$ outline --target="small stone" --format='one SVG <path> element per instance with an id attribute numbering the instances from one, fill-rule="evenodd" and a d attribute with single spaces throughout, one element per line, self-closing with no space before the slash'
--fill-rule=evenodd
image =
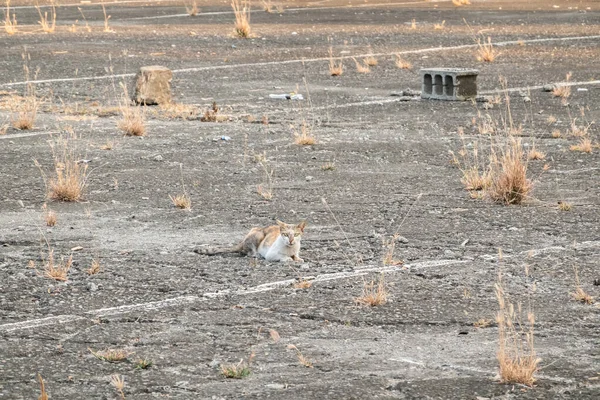
<path id="1" fill-rule="evenodd" d="M 312 181 L 313 180 L 313 176 L 307 176 L 306 179 L 306 181 Z"/>
<path id="2" fill-rule="evenodd" d="M 93 292 L 97 291 L 98 290 L 98 286 L 92 282 L 91 282 L 87 284 L 87 287 L 88 291 Z"/>
<path id="3" fill-rule="evenodd" d="M 548 85 L 544 85 L 542 89 L 545 92 L 551 92 L 557 88 L 557 85 L 555 84 L 546 84 Z"/>
<path id="4" fill-rule="evenodd" d="M 280 384 L 274 383 L 276 384 L 269 384 L 265 385 L 267 388 L 272 389 L 281 390 L 285 389 L 285 385 L 281 384 Z"/>
<path id="5" fill-rule="evenodd" d="M 524 98 L 523 96 L 523 101 L 526 103 L 530 103 L 531 101 L 530 97 L 526 96 Z"/>
<path id="6" fill-rule="evenodd" d="M 212 360 L 209 364 L 209 365 L 211 368 L 215 368 L 219 367 L 220 363 L 220 362 L 216 360 Z"/>
<path id="7" fill-rule="evenodd" d="M 161 155 L 157 155 L 153 157 L 152 160 L 160 162 L 161 161 L 163 161 L 163 157 Z"/>

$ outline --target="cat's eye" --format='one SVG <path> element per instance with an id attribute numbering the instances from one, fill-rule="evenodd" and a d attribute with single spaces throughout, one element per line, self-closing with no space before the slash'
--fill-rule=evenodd
<path id="1" fill-rule="evenodd" d="M 294 234 L 294 237 L 299 237 L 301 234 L 297 232 Z"/>

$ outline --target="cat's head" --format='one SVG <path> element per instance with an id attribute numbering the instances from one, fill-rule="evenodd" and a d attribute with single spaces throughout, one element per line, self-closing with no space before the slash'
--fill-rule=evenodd
<path id="1" fill-rule="evenodd" d="M 283 239 L 288 246 L 294 245 L 296 241 L 300 241 L 303 232 L 306 225 L 306 221 L 303 221 L 296 225 L 292 224 L 287 224 L 281 221 L 277 220 L 276 222 L 280 229 L 280 234 Z"/>

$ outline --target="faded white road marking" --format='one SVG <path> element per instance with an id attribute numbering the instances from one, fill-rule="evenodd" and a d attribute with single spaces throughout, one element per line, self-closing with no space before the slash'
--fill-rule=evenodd
<path id="1" fill-rule="evenodd" d="M 271 282 L 240 290 L 224 290 L 217 292 L 209 292 L 199 296 L 183 296 L 152 302 L 112 307 L 88 311 L 81 315 L 63 315 L 0 325 L 0 332 L 7 332 L 35 328 L 42 326 L 61 324 L 93 317 L 99 317 L 124 314 L 132 312 L 150 311 L 170 307 L 176 307 L 203 301 L 209 298 L 215 298 L 228 295 L 244 295 L 270 291 L 283 287 L 289 286 L 297 280 L 289 279 L 280 281 Z M 475 262 L 468 260 L 430 260 L 411 264 L 396 266 L 367 266 L 350 271 L 317 275 L 311 282 L 321 282 L 363 276 L 373 272 L 382 273 L 393 273 L 406 269 L 410 271 L 421 269 L 438 267 Z M 566 247 L 556 246 L 524 251 L 513 255 L 507 254 L 502 257 L 506 258 L 524 256 L 531 254 L 536 255 L 564 251 Z M 600 241 L 586 241 L 574 245 L 575 249 L 583 248 L 587 249 L 600 247 Z M 486 260 L 494 259 L 498 255 L 487 255 L 481 257 Z"/>
<path id="2" fill-rule="evenodd" d="M 253 63 L 234 64 L 200 67 L 185 68 L 172 70 L 173 73 L 178 74 L 214 70 L 244 68 L 302 63 L 329 61 L 329 57 L 318 57 L 320 58 L 302 59 L 298 59 Z M 0 84 L 0 87 L 8 87 L 24 85 L 30 83 L 37 84 L 44 83 L 67 82 L 98 80 L 133 77 L 136 73 L 129 73 L 125 74 L 121 74 L 70 78 L 60 78 L 6 83 Z M 478 47 L 478 44 L 466 44 L 457 46 L 441 47 L 436 47 L 420 49 L 371 54 L 352 55 L 337 57 L 345 59 L 365 57 L 369 55 L 378 56 L 392 56 L 396 54 L 419 54 L 443 51 L 455 50 Z M 528 43 L 535 43 L 559 41 L 585 40 L 600 39 L 600 34 L 593 36 L 562 37 L 552 38 L 534 39 L 519 41 L 509 41 L 494 43 L 497 46 L 502 46 L 515 45 L 521 42 Z M 518 88 L 513 90 L 520 90 Z"/>
<path id="3" fill-rule="evenodd" d="M 0 136 L 0 140 L 7 140 L 17 138 L 22 138 L 27 137 L 44 135 L 59 134 L 59 132 L 57 131 L 42 131 L 38 132 L 31 132 L 25 133 L 9 134 Z"/>

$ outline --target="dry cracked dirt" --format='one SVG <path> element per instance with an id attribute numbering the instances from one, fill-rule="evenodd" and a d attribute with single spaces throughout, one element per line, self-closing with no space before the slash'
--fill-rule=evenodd
<path id="1" fill-rule="evenodd" d="M 55 33 L 42 33 L 31 0 L 10 3 L 18 23 L 15 35 L 0 34 L 0 399 L 31 399 L 40 397 L 39 373 L 50 399 L 266 399 L 600 399 L 600 308 L 575 301 L 577 267 L 580 288 L 595 298 L 600 295 L 600 157 L 598 120 L 600 116 L 600 4 L 596 1 L 477 1 L 459 8 L 448 1 L 285 1 L 285 12 L 266 13 L 257 2 L 251 15 L 252 39 L 233 38 L 233 15 L 228 1 L 198 1 L 199 15 L 188 16 L 181 1 L 117 1 L 105 3 L 110 32 L 104 32 L 104 13 L 99 2 L 59 1 Z M 482 166 L 491 152 L 511 140 L 519 137 L 527 154 L 534 146 L 545 158 L 526 162 L 533 189 L 523 204 L 506 206 L 466 190 L 461 180 L 477 148 Z M 498 304 L 494 289 L 500 275 L 510 302 L 522 305 L 523 326 L 528 311 L 535 313 L 535 353 L 541 359 L 534 386 L 499 383 L 497 353 L 499 347 Z M 302 242 L 303 263 L 279 264 L 235 256 L 204 256 L 193 251 L 206 246 L 236 244 L 251 227 L 270 225 L 277 219 L 289 222 L 309 221 Z M 177 108 L 145 108 L 147 136 L 125 137 L 117 127 L 122 82 L 129 86 L 137 69 L 146 65 L 163 65 L 174 71 L 172 86 Z M 479 69 L 478 85 L 487 102 L 442 102 L 395 95 L 405 89 L 420 90 L 419 68 L 460 67 Z M 55 170 L 53 154 L 61 156 L 60 139 L 67 137 L 72 156 L 89 162 L 83 200 L 65 203 L 46 199 L 47 185 Z M 27 89 L 23 66 L 27 64 L 39 109 L 33 130 L 18 130 L 10 126 Z M 356 304 L 365 284 L 383 276 L 388 302 L 372 307 Z M 74 257 L 65 282 L 43 276 L 50 248 L 56 261 Z M 498 54 L 493 62 L 477 61 L 477 40 L 490 37 Z M 221 366 L 249 362 L 249 375 L 237 380 L 223 377 Z M 542 90 L 543 85 L 568 81 L 572 92 L 562 99 Z M 124 350 L 127 359 L 111 363 L 93 355 L 108 349 Z M 295 145 L 294 136 L 304 125 L 316 139 L 315 145 Z M 191 210 L 175 209 L 169 197 L 185 192 L 191 199 Z M 379 62 L 367 73 L 358 73 L 355 64 L 371 53 Z M 329 48 L 336 59 L 343 58 L 343 75 L 329 75 Z M 215 101 L 223 122 L 201 121 Z M 276 100 L 268 95 L 301 92 L 304 101 Z M 584 138 L 591 140 L 591 153 L 571 150 Z M 49 209 L 57 214 L 57 225 L 48 228 L 43 217 Z M 382 262 L 395 233 L 393 263 Z M 396 67 L 396 53 L 413 65 L 411 70 Z M 110 380 L 114 375 L 125 379 L 121 393 Z M 273 193 L 270 201 L 258 195 L 258 186 Z M 99 273 L 87 273 L 93 260 L 99 261 Z M 311 287 L 296 288 L 300 278 Z M 145 370 L 138 360 L 152 361 Z"/>

